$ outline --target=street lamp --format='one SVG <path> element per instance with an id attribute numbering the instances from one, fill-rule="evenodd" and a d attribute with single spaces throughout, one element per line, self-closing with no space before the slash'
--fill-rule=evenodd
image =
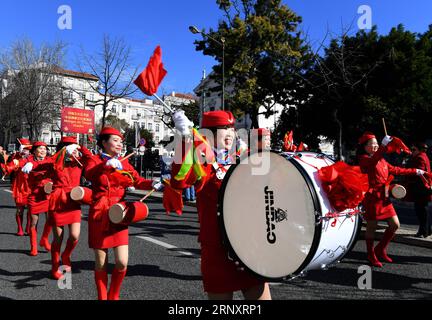
<path id="1" fill-rule="evenodd" d="M 221 37 L 220 41 L 216 39 L 207 34 L 201 30 L 200 30 L 195 26 L 190 26 L 189 29 L 191 33 L 196 34 L 201 34 L 205 37 L 207 37 L 222 47 L 222 110 L 225 110 L 225 38 Z"/>

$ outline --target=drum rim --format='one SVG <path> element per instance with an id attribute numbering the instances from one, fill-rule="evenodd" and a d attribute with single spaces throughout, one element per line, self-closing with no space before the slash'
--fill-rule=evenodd
<path id="1" fill-rule="evenodd" d="M 234 261 L 239 263 L 244 269 L 258 278 L 261 279 L 273 281 L 282 281 L 299 275 L 312 260 L 315 255 L 320 243 L 322 231 L 322 223 L 319 218 L 322 216 L 322 210 L 316 190 L 314 189 L 312 181 L 304 168 L 295 160 L 283 153 L 272 150 L 264 152 L 270 152 L 282 157 L 291 162 L 299 171 L 302 176 L 305 180 L 312 197 L 312 201 L 315 209 L 315 229 L 312 243 L 310 251 L 301 265 L 294 273 L 281 277 L 267 277 L 257 273 L 243 263 L 234 250 L 229 240 L 224 223 L 223 202 L 225 192 L 229 178 L 235 169 L 240 163 L 238 162 L 232 165 L 228 170 L 222 182 L 218 197 L 217 212 L 217 216 L 220 234 L 224 248 L 227 250 L 227 256 Z M 318 213 L 321 216 L 317 216 Z"/>

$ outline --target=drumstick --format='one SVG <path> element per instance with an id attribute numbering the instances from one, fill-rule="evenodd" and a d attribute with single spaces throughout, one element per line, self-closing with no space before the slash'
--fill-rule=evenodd
<path id="1" fill-rule="evenodd" d="M 153 190 L 152 190 L 143 198 L 138 201 L 141 202 L 142 202 L 147 199 L 150 195 L 156 191 L 154 188 Z"/>
<path id="2" fill-rule="evenodd" d="M 385 120 L 383 117 L 382 119 L 384 130 L 385 136 L 389 135 L 387 133 L 387 132 Z"/>
<path id="3" fill-rule="evenodd" d="M 83 167 L 83 165 L 72 153 L 72 157 L 76 160 L 74 161 L 78 161 L 77 162 L 81 167 Z"/>
<path id="4" fill-rule="evenodd" d="M 132 153 L 120 160 L 120 162 L 122 162 L 128 159 L 134 155 L 135 155 L 135 152 Z"/>

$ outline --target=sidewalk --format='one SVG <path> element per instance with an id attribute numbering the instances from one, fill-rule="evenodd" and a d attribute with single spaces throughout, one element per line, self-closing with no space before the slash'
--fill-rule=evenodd
<path id="1" fill-rule="evenodd" d="M 394 242 L 416 246 L 428 248 L 432 248 L 432 237 L 426 239 L 414 237 L 418 229 L 414 226 L 406 224 L 401 224 L 400 228 L 397 232 L 395 237 L 393 240 Z M 376 240 L 381 239 L 384 233 L 385 229 L 387 225 L 385 222 L 379 222 L 378 228 L 376 232 Z M 127 193 L 129 194 L 143 197 L 148 191 L 135 190 L 137 191 Z M 154 192 L 150 197 L 157 199 L 162 199 L 164 193 L 160 192 Z M 411 208 L 412 204 L 401 202 L 396 204 L 400 206 L 404 206 L 407 208 Z M 365 222 L 363 222 L 361 233 L 361 239 L 364 239 L 365 230 Z M 184 204 L 192 207 L 196 207 L 196 203 L 191 203 L 189 202 Z"/>

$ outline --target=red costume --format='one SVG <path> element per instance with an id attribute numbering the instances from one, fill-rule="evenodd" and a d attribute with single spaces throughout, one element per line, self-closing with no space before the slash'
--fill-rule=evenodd
<path id="1" fill-rule="evenodd" d="M 44 185 L 51 181 L 52 169 L 52 160 L 50 157 L 46 157 L 42 160 L 38 159 L 33 155 L 26 159 L 26 163 L 30 162 L 33 164 L 33 168 L 28 177 L 28 181 L 31 192 L 30 196 L 28 198 L 29 211 L 31 215 L 38 215 L 42 213 L 48 213 L 48 206 L 49 202 L 48 197 L 44 190 Z M 47 218 L 39 245 L 45 247 L 46 251 L 51 251 L 51 246 L 49 242 L 48 237 L 52 229 L 51 221 L 47 214 Z M 30 231 L 31 251 L 30 255 L 35 256 L 38 254 L 37 249 L 37 232 L 36 227 L 32 227 Z M 33 150 L 41 146 L 46 146 L 46 144 L 42 142 L 37 142 L 33 144 Z"/>
<path id="2" fill-rule="evenodd" d="M 372 156 L 365 154 L 359 156 L 359 164 L 363 173 L 368 174 L 369 186 L 369 190 L 364 197 L 363 204 L 365 208 L 365 212 L 364 217 L 366 221 L 386 220 L 397 215 L 389 197 L 388 190 L 389 185 L 392 179 L 392 175 L 417 175 L 416 169 L 406 169 L 390 165 L 383 157 L 388 150 L 399 150 L 397 145 L 392 145 L 391 141 L 387 146 L 381 145 L 377 151 Z M 387 248 L 395 234 L 396 230 L 388 227 L 385 232 L 382 239 L 378 245 L 374 248 L 374 238 L 369 238 L 366 234 L 366 239 L 368 258 L 372 265 L 378 267 L 382 267 L 382 263 L 377 259 L 380 258 L 387 262 L 392 262 L 392 260 L 387 254 Z M 364 149 L 367 142 L 375 137 L 372 133 L 366 132 L 359 140 L 359 145 Z M 399 144 L 400 140 L 394 139 Z"/>
<path id="3" fill-rule="evenodd" d="M 200 229 L 198 241 L 201 243 L 201 269 L 205 291 L 211 293 L 224 293 L 247 289 L 263 283 L 263 282 L 247 272 L 239 271 L 233 261 L 229 260 L 227 251 L 223 246 L 217 219 L 218 194 L 222 184 L 222 180 L 217 177 L 215 168 L 212 163 L 205 163 L 203 167 L 207 175 L 195 184 L 197 195 L 197 207 L 200 225 Z M 204 113 L 202 124 L 203 128 L 211 128 L 229 126 L 234 126 L 234 118 L 231 112 L 218 111 Z M 184 180 L 180 181 L 176 180 L 175 177 L 181 168 L 181 164 L 175 163 L 172 164 L 172 172 L 171 187 L 178 189 L 183 189 L 191 186 L 191 182 L 196 180 L 193 177 L 194 173 Z M 221 163 L 217 163 L 218 169 L 226 172 L 229 164 L 225 165 Z"/>
<path id="4" fill-rule="evenodd" d="M 127 172 L 133 177 L 133 181 L 128 176 L 117 170 L 111 167 L 107 167 L 106 163 L 109 159 L 105 158 L 101 155 L 94 155 L 89 160 L 85 168 L 85 176 L 87 180 L 91 181 L 93 193 L 93 203 L 90 208 L 89 215 L 89 247 L 95 249 L 103 249 L 112 248 L 124 245 L 128 245 L 128 226 L 116 225 L 110 223 L 108 215 L 109 208 L 113 205 L 120 202 L 124 199 L 126 188 L 132 186 L 138 189 L 147 190 L 152 190 L 152 181 L 142 178 L 127 161 L 123 162 L 123 171 Z"/>
<path id="5" fill-rule="evenodd" d="M 397 215 L 386 191 L 386 186 L 388 187 L 391 175 L 416 175 L 416 169 L 407 169 L 393 166 L 386 161 L 383 157 L 386 151 L 386 147 L 381 146 L 373 156 L 365 155 L 361 155 L 359 158 L 359 164 L 363 173 L 368 174 L 369 182 L 369 190 L 366 194 L 363 203 L 366 211 L 364 216 L 366 220 L 384 220 Z"/>

